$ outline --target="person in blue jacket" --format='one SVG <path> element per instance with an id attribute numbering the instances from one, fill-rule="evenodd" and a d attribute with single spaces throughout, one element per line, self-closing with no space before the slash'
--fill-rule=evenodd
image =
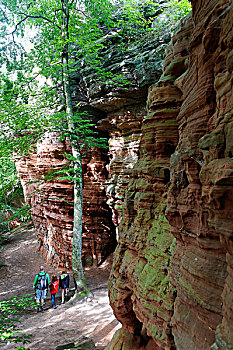
<path id="1" fill-rule="evenodd" d="M 67 270 L 64 270 L 59 277 L 59 286 L 61 290 L 62 294 L 62 303 L 63 305 L 65 301 L 65 297 L 67 297 L 67 296 L 69 285 L 69 273 L 68 275 Z"/>

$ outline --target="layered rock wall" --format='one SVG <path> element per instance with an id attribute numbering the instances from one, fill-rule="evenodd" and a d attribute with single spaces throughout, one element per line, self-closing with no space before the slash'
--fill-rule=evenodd
<path id="1" fill-rule="evenodd" d="M 172 331 L 177 349 L 208 349 L 215 341 L 217 327 L 217 337 L 216 344 L 211 348 L 218 349 L 230 349 L 233 345 L 231 336 L 232 332 L 230 318 L 232 314 L 231 291 L 231 237 L 229 204 L 231 181 L 228 177 L 231 167 L 230 135 L 232 108 L 232 71 L 231 67 L 232 35 L 232 1 L 194 1 L 193 6 L 193 16 L 194 26 L 190 43 L 189 67 L 183 81 L 182 89 L 184 96 L 184 101 L 177 119 L 179 127 L 179 142 L 176 150 L 171 159 L 171 185 L 169 190 L 168 205 L 166 213 L 171 226 L 171 231 L 177 239 L 172 264 L 172 279 L 177 289 L 177 296 L 174 306 L 174 314 L 172 320 Z"/>
<path id="2" fill-rule="evenodd" d="M 31 208 L 31 214 L 38 236 L 38 252 L 44 256 L 55 265 L 62 265 L 70 267 L 72 250 L 71 246 L 72 236 L 73 220 L 72 216 L 73 210 L 73 191 L 72 184 L 67 181 L 51 181 L 45 182 L 44 179 L 46 173 L 53 168 L 55 170 L 61 169 L 66 163 L 65 157 L 62 154 L 70 151 L 68 144 L 59 142 L 58 134 L 53 134 L 45 136 L 42 143 L 38 145 L 37 154 L 32 154 L 16 161 L 16 167 L 23 187 L 25 199 L 27 203 Z"/>
<path id="3" fill-rule="evenodd" d="M 147 114 L 142 123 L 142 136 L 140 141 L 139 156 L 137 161 L 128 173 L 130 180 L 125 192 L 125 196 L 122 211 L 122 219 L 119 225 L 119 240 L 117 248 L 114 254 L 114 262 L 109 284 L 109 290 L 110 302 L 116 316 L 123 326 L 121 331 L 115 337 L 108 349 L 174 349 L 174 342 L 171 330 L 171 318 L 173 314 L 173 305 L 175 297 L 175 289 L 169 281 L 170 269 L 170 260 L 173 250 L 174 238 L 170 233 L 170 228 L 165 216 L 165 212 L 170 175 L 169 164 L 171 155 L 174 151 L 178 142 L 178 125 L 176 119 L 179 112 L 183 97 L 180 88 L 182 77 L 188 66 L 187 59 L 190 32 L 192 28 L 192 21 L 190 17 L 181 26 L 167 50 L 163 74 L 158 82 L 150 87 L 147 102 Z"/>
<path id="4" fill-rule="evenodd" d="M 59 136 L 55 133 L 45 135 L 42 141 L 37 147 L 37 153 L 24 158 L 16 162 L 16 167 L 22 183 L 26 200 L 30 206 L 33 221 L 37 232 L 38 242 L 38 252 L 54 265 L 58 266 L 71 268 L 72 245 L 73 233 L 73 182 L 66 180 L 59 180 L 59 175 L 52 179 L 46 179 L 46 175 L 51 171 L 58 171 L 63 168 L 67 164 L 67 160 L 64 154 L 72 152 L 71 151 L 69 142 L 61 142 Z M 107 178 L 105 167 L 108 158 L 106 153 L 102 150 L 94 150 L 91 155 L 87 154 L 83 160 L 83 167 L 84 175 L 83 186 L 84 190 L 83 197 L 83 261 L 84 265 L 101 264 L 114 249 L 116 242 L 115 235 L 115 231 L 111 216 L 112 216 L 110 209 L 106 205 L 106 192 L 103 185 Z"/>
<path id="5" fill-rule="evenodd" d="M 119 225 L 119 241 L 115 254 L 113 268 L 109 284 L 110 301 L 116 316 L 122 324 L 122 328 L 114 338 L 107 349 L 161 349 L 224 350 L 233 348 L 232 329 L 233 306 L 232 301 L 232 207 L 232 80 L 233 38 L 232 1 L 193 1 L 193 28 L 191 19 L 187 20 L 173 38 L 164 61 L 164 72 L 159 82 L 149 89 L 147 117 L 142 121 L 142 135 L 138 160 L 131 171 L 130 182 L 125 191 L 125 199 L 121 210 L 123 217 Z M 177 240 L 173 245 L 169 230 Z M 170 224 L 170 229 L 164 217 L 164 213 Z M 173 251 L 171 261 L 168 254 Z"/>
<path id="6" fill-rule="evenodd" d="M 93 149 L 83 158 L 83 261 L 85 265 L 101 264 L 104 260 L 114 249 L 116 245 L 116 230 L 122 215 L 121 209 L 124 198 L 125 189 L 129 181 L 128 171 L 132 168 L 138 158 L 139 142 L 141 135 L 141 123 L 146 114 L 145 108 L 148 86 L 160 76 L 162 56 L 168 40 L 166 36 L 162 39 L 154 38 L 145 43 L 136 44 L 127 51 L 123 50 L 119 44 L 122 39 L 117 32 L 110 32 L 103 39 L 103 50 L 99 53 L 103 58 L 106 72 L 122 80 L 122 73 L 125 80 L 132 82 L 126 86 L 116 85 L 114 81 L 97 81 L 94 71 L 84 68 L 72 73 L 71 86 L 74 109 L 78 103 L 81 112 L 86 111 L 96 123 L 99 119 L 99 131 L 105 135 L 109 133 L 109 151 Z M 70 151 L 68 143 L 59 142 L 59 137 L 55 134 L 44 137 L 43 142 L 38 146 L 37 153 L 23 159 L 17 162 L 17 169 L 22 182 L 27 203 L 32 207 L 32 217 L 37 231 L 39 244 L 38 252 L 55 265 L 71 267 L 72 244 L 73 212 L 73 185 L 70 181 L 56 179 L 44 182 L 45 175 L 50 169 L 59 170 L 65 165 L 66 161 L 63 154 Z"/>

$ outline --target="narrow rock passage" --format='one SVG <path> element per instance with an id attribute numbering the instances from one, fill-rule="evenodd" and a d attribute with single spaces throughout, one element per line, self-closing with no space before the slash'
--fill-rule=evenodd
<path id="1" fill-rule="evenodd" d="M 70 342 L 79 337 L 85 336 L 92 339 L 98 349 L 104 349 L 119 326 L 118 322 L 114 317 L 108 301 L 107 288 L 107 282 L 110 269 L 110 264 L 106 262 L 105 266 L 98 268 L 93 267 L 85 269 L 85 274 L 88 286 L 92 293 L 91 297 L 85 298 L 81 300 L 71 301 L 61 306 L 61 302 L 60 291 L 57 295 L 57 309 L 51 309 L 50 293 L 47 297 L 45 305 L 45 310 L 42 314 L 33 311 L 22 316 L 20 327 L 25 333 L 32 334 L 31 343 L 26 347 L 32 350 L 53 350 L 59 345 Z M 53 273 L 59 275 L 59 270 L 52 267 L 43 260 L 36 252 L 36 247 L 37 243 L 34 229 L 28 229 L 19 231 L 13 235 L 8 243 L 4 245 L 1 251 L 0 261 L 5 264 L 0 270 L 0 300 L 6 300 L 14 295 L 21 296 L 33 292 L 32 288 L 34 277 L 42 264 L 50 275 Z M 17 347 L 14 343 L 0 345 L 1 349 L 14 349 Z M 71 292 L 73 287 L 72 275 L 71 277 Z"/>

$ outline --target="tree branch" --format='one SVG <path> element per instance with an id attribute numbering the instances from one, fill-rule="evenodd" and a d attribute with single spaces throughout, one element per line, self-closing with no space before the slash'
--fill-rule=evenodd
<path id="1" fill-rule="evenodd" d="M 62 8 L 54 10 L 55 15 L 57 14 L 55 13 L 62 11 Z"/>
<path id="2" fill-rule="evenodd" d="M 18 14 L 23 14 L 25 17 L 21 20 L 15 25 L 15 29 L 10 33 L 6 35 L 12 35 L 12 39 L 14 43 L 15 44 L 16 44 L 14 36 L 14 34 L 17 30 L 20 25 L 26 20 L 29 18 L 40 18 L 45 20 L 52 24 L 61 30 L 61 27 L 49 19 L 43 16 L 39 15 L 40 16 L 28 15 L 24 13 L 22 12 Z"/>
<path id="3" fill-rule="evenodd" d="M 12 38 L 15 45 L 16 43 L 14 39 L 14 34 L 17 30 L 20 25 L 28 18 L 26 17 L 21 20 L 15 25 L 15 29 L 9 34 L 6 35 L 12 35 Z"/>
<path id="4" fill-rule="evenodd" d="M 91 17 L 83 11 L 76 7 L 75 10 L 83 15 L 84 17 L 89 18 Z"/>
<path id="5" fill-rule="evenodd" d="M 45 17 L 41 15 L 35 16 L 37 15 L 29 15 L 23 12 L 18 13 L 21 14 L 22 14 L 26 17 L 24 19 L 19 22 L 19 24 L 23 23 L 21 22 L 29 18 L 39 19 L 39 18 L 43 19 L 48 22 L 52 24 L 61 30 L 61 27 L 57 24 L 51 20 L 46 17 Z M 18 25 L 17 23 L 16 27 Z"/>

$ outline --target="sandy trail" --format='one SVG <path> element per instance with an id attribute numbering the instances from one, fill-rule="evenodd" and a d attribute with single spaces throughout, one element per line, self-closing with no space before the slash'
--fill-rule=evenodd
<path id="1" fill-rule="evenodd" d="M 44 313 L 38 313 L 34 311 L 21 317 L 21 323 L 20 327 L 24 332 L 32 335 L 31 342 L 27 347 L 31 350 L 54 350 L 57 345 L 70 342 L 79 337 L 84 336 L 92 339 L 98 349 L 104 349 L 120 325 L 113 315 L 111 307 L 109 305 L 107 293 L 107 281 L 111 266 L 107 263 L 100 268 L 85 268 L 85 275 L 87 284 L 92 293 L 91 297 L 78 300 L 61 305 L 60 291 L 58 294 L 57 301 L 58 306 L 55 310 L 51 308 L 50 294 L 46 300 Z M 39 271 L 40 266 L 44 265 L 46 271 L 51 276 L 53 272 L 59 275 L 59 270 L 52 267 L 41 258 L 36 252 L 36 247 L 37 243 L 34 229 L 20 230 L 12 236 L 11 240 L 1 249 L 0 261 L 5 264 L 0 270 L 0 300 L 6 300 L 14 295 L 21 296 L 33 292 L 32 286 L 34 277 Z M 0 348 L 4 350 L 18 348 L 14 343 L 8 344 L 0 344 Z M 73 285 L 71 282 L 71 294 Z"/>

